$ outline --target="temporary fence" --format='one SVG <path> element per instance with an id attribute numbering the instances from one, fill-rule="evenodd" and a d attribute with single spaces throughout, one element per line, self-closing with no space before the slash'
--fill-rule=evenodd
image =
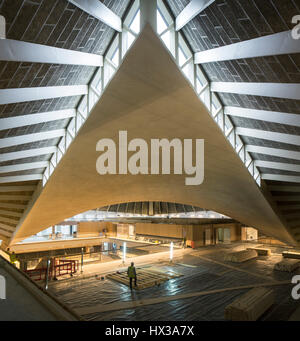
<path id="1" fill-rule="evenodd" d="M 76 260 L 68 260 L 56 259 L 54 258 L 51 263 L 50 268 L 44 267 L 28 270 L 25 270 L 25 273 L 34 280 L 37 281 L 42 280 L 46 280 L 47 274 L 48 271 L 48 279 L 54 279 L 60 276 L 67 275 L 67 274 L 72 275 L 76 273 L 79 269 L 79 262 Z"/>

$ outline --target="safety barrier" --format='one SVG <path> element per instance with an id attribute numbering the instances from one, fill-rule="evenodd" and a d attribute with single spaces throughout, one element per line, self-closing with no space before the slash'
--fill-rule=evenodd
<path id="1" fill-rule="evenodd" d="M 58 276 L 60 276 L 68 274 L 72 275 L 72 274 L 76 273 L 79 268 L 79 264 L 78 260 L 63 260 L 59 259 L 57 264 L 54 265 L 54 278 Z"/>
<path id="2" fill-rule="evenodd" d="M 64 260 L 58 259 L 58 260 L 54 258 L 49 268 L 48 277 L 49 281 L 52 277 L 54 279 L 60 276 L 66 275 L 68 274 L 72 275 L 78 271 L 79 269 L 79 264 L 78 260 Z M 35 269 L 27 270 L 25 272 L 29 277 L 36 281 L 45 280 L 47 275 L 47 267 L 42 267 L 44 268 L 39 268 Z"/>
<path id="3" fill-rule="evenodd" d="M 25 273 L 32 279 L 36 281 L 42 280 L 42 279 L 46 278 L 46 273 L 47 269 L 45 268 L 38 268 L 36 269 L 26 270 Z"/>

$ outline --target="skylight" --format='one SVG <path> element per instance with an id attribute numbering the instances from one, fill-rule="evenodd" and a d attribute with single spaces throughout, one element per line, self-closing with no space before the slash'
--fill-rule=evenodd
<path id="1" fill-rule="evenodd" d="M 134 32 L 138 34 L 140 31 L 140 10 L 138 10 L 133 19 L 130 25 L 129 26 L 130 29 Z"/>
<path id="2" fill-rule="evenodd" d="M 171 47 L 171 35 L 170 31 L 165 32 L 162 36 L 161 34 L 161 38 L 166 46 L 170 51 Z"/>
<path id="3" fill-rule="evenodd" d="M 179 65 L 182 66 L 187 60 L 187 58 L 183 51 L 181 47 L 179 47 L 178 51 Z"/>
<path id="4" fill-rule="evenodd" d="M 118 64 L 119 66 L 119 49 L 117 48 L 114 52 L 111 58 L 111 60 L 117 68 Z"/>
<path id="5" fill-rule="evenodd" d="M 168 26 L 165 19 L 164 18 L 158 8 L 157 13 L 157 30 L 158 34 L 160 34 L 168 28 Z"/>

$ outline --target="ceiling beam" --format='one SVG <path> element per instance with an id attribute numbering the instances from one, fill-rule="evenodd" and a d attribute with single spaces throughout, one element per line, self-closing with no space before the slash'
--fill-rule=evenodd
<path id="1" fill-rule="evenodd" d="M 291 204 L 287 203 L 284 205 L 280 205 L 279 207 L 281 211 L 290 210 L 296 210 L 300 209 L 300 204 Z"/>
<path id="2" fill-rule="evenodd" d="M 0 208 L 9 208 L 18 209 L 22 209 L 22 210 L 26 208 L 27 204 L 22 204 L 8 203 L 4 203 L 0 202 Z"/>
<path id="3" fill-rule="evenodd" d="M 5 39 L 6 37 L 6 20 L 4 16 L 2 15 L 0 15 L 0 39 Z"/>
<path id="4" fill-rule="evenodd" d="M 4 201 L 3 200 L 7 201 L 24 200 L 29 200 L 31 199 L 31 195 L 3 195 L 1 192 L 0 197 L 0 201 Z"/>
<path id="5" fill-rule="evenodd" d="M 40 63 L 57 64 L 80 65 L 94 66 L 98 67 L 103 66 L 103 56 L 94 54 L 60 48 L 14 40 L 6 39 L 0 39 L 0 60 L 4 61 L 27 62 Z"/>
<path id="6" fill-rule="evenodd" d="M 50 147 L 38 148 L 25 150 L 14 152 L 0 154 L 0 162 L 4 162 L 13 160 L 26 158 L 31 157 L 52 154 L 58 151 L 56 146 L 52 146 Z"/>
<path id="7" fill-rule="evenodd" d="M 18 220 L 20 219 L 16 220 L 11 218 L 7 218 L 2 216 L 0 216 L 0 222 L 9 223 L 17 225 L 18 224 Z"/>
<path id="8" fill-rule="evenodd" d="M 3 229 L 8 230 L 10 232 L 14 232 L 15 230 L 16 229 L 12 226 L 2 223 L 0 223 L 0 228 L 3 232 Z M 0 232 L 1 234 L 1 230 Z"/>
<path id="9" fill-rule="evenodd" d="M 36 187 L 37 186 L 29 186 L 23 185 L 25 186 L 0 186 L 0 193 L 3 192 L 7 193 L 8 192 L 24 192 L 35 191 Z"/>
<path id="10" fill-rule="evenodd" d="M 235 130 L 238 135 L 246 136 L 251 137 L 267 140 L 273 141 L 300 146 L 300 136 L 298 135 L 294 135 L 263 130 L 257 129 L 247 128 L 237 127 Z"/>
<path id="11" fill-rule="evenodd" d="M 48 139 L 57 138 L 65 136 L 65 129 L 61 129 L 57 130 L 53 130 L 37 133 L 22 135 L 11 137 L 4 138 L 0 139 L 0 148 L 10 147 L 13 146 L 40 141 L 46 140 Z"/>
<path id="12" fill-rule="evenodd" d="M 292 218 L 290 219 L 286 219 L 289 221 L 294 220 L 296 218 L 300 218 L 300 212 L 298 211 L 299 212 L 290 213 L 286 213 L 285 216 L 287 218 Z"/>
<path id="13" fill-rule="evenodd" d="M 0 177 L 0 183 L 7 183 L 20 182 L 27 181 L 42 180 L 42 174 L 34 174 L 30 175 L 26 175 L 14 176 Z"/>
<path id="14" fill-rule="evenodd" d="M 284 195 L 282 196 L 273 196 L 273 198 L 274 200 L 283 202 L 287 201 L 291 202 L 300 201 L 300 195 L 288 196 L 290 195 Z"/>
<path id="15" fill-rule="evenodd" d="M 73 85 L 69 86 L 61 86 L 39 87 L 22 88 L 0 89 L 0 105 L 15 103 L 31 101 L 35 101 L 39 100 L 56 98 L 72 96 L 77 96 L 84 95 L 88 93 L 88 85 Z"/>
<path id="16" fill-rule="evenodd" d="M 261 96 L 281 98 L 300 100 L 300 83 L 272 83 L 264 82 L 266 83 L 252 82 L 211 82 L 211 91 L 215 92 L 241 94 L 246 95 Z"/>
<path id="17" fill-rule="evenodd" d="M 295 192 L 300 193 L 300 186 L 283 186 L 275 185 L 273 186 L 268 186 L 268 188 L 270 191 L 285 192 Z"/>
<path id="18" fill-rule="evenodd" d="M 262 174 L 261 177 L 262 179 L 267 180 L 280 181 L 287 182 L 291 182 L 300 183 L 300 176 L 281 175 L 278 174 Z"/>
<path id="19" fill-rule="evenodd" d="M 8 216 L 21 217 L 23 213 L 22 213 L 11 211 L 1 210 L 0 208 L 0 214 L 6 215 Z"/>
<path id="20" fill-rule="evenodd" d="M 14 232 L 15 230 L 16 229 L 12 226 L 2 223 L 0 223 L 0 229 L 4 229 L 10 231 L 10 232 Z"/>
<path id="21" fill-rule="evenodd" d="M 292 232 L 296 234 L 298 234 L 299 231 L 300 233 L 300 222 L 296 222 L 295 224 L 295 221 L 291 227 L 292 227 Z"/>
<path id="22" fill-rule="evenodd" d="M 110 27 L 119 32 L 122 32 L 122 22 L 121 18 L 112 11 L 102 3 L 98 0 L 67 0 L 71 3 L 85 12 L 96 18 Z"/>
<path id="23" fill-rule="evenodd" d="M 300 172 L 300 165 L 298 165 L 287 163 L 275 162 L 259 160 L 256 160 L 254 163 L 256 167 L 260 167 L 273 169 L 289 171 L 298 172 Z"/>
<path id="24" fill-rule="evenodd" d="M 182 11 L 176 18 L 176 29 L 177 31 L 181 29 L 183 27 L 190 21 L 204 10 L 216 0 L 191 0 L 190 2 Z"/>
<path id="25" fill-rule="evenodd" d="M 3 118 L 0 119 L 0 130 L 12 129 L 25 126 L 43 123 L 75 117 L 76 115 L 76 109 L 68 109 L 64 110 L 55 111 L 40 113 L 30 114 L 22 116 L 18 116 Z"/>
<path id="26" fill-rule="evenodd" d="M 296 220 L 297 221 L 290 221 L 289 220 L 288 225 L 291 229 L 292 227 L 293 233 L 298 234 L 299 234 L 298 231 L 300 232 L 300 221 Z"/>
<path id="27" fill-rule="evenodd" d="M 300 127 L 300 114 L 294 114 L 286 113 L 271 111 L 260 110 L 244 108 L 239 107 L 225 106 L 224 109 L 224 113 L 227 115 L 240 117 L 254 119 L 264 121 L 289 125 Z"/>
<path id="28" fill-rule="evenodd" d="M 260 146 L 252 145 L 246 145 L 246 151 L 255 153 L 267 155 L 280 157 L 290 159 L 296 160 L 300 160 L 300 152 L 287 150 L 274 148 Z"/>
<path id="29" fill-rule="evenodd" d="M 0 174 L 2 173 L 6 173 L 20 171 L 29 170 L 33 169 L 46 168 L 49 164 L 49 162 L 47 161 L 38 161 L 40 162 L 35 162 L 20 164 L 11 165 L 7 166 L 0 166 Z"/>
<path id="30" fill-rule="evenodd" d="M 194 58 L 195 64 L 215 62 L 230 60 L 243 59 L 268 56 L 300 53 L 300 45 L 298 41 L 292 38 L 291 30 L 286 31 L 261 37 L 248 40 L 224 46 L 195 53 Z"/>
<path id="31" fill-rule="evenodd" d="M 0 235 L 3 235 L 7 237 L 11 238 L 13 233 L 11 232 L 6 231 L 0 228 Z"/>

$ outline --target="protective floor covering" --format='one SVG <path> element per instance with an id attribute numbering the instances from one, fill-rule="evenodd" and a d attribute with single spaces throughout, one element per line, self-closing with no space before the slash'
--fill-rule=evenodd
<path id="1" fill-rule="evenodd" d="M 170 280 L 158 286 L 131 293 L 127 286 L 108 280 L 102 281 L 95 278 L 85 279 L 78 279 L 67 282 L 56 283 L 51 289 L 63 302 L 68 304 L 73 308 L 91 307 L 96 305 L 147 299 L 175 295 L 254 284 L 267 283 L 274 281 L 290 281 L 293 275 L 300 274 L 300 268 L 291 274 L 273 270 L 274 264 L 281 259 L 281 254 L 274 254 L 270 257 L 260 257 L 238 265 L 228 262 L 224 262 L 224 254 L 236 248 L 231 246 L 214 246 L 198 249 L 184 256 L 173 265 L 166 263 L 155 264 L 156 268 L 162 271 L 172 271 L 185 275 L 178 278 Z M 224 320 L 224 310 L 226 306 L 249 289 L 242 289 L 183 299 L 143 306 L 137 308 L 90 314 L 82 316 L 87 320 L 131 320 L 135 321 L 142 320 L 198 320 L 203 321 Z M 299 301 L 295 301 L 291 297 L 292 284 L 286 284 L 272 287 L 275 293 L 275 304 L 262 316 L 260 320 L 287 320 L 299 305 Z M 243 271 L 237 270 L 231 267 L 237 268 Z"/>
<path id="2" fill-rule="evenodd" d="M 155 271 L 151 268 L 147 269 L 142 269 L 138 268 L 136 271 L 138 282 L 136 288 L 134 285 L 134 290 L 143 290 L 147 288 L 159 285 L 170 279 L 178 277 L 182 275 L 172 272 L 161 272 Z M 119 273 L 114 272 L 106 276 L 106 278 L 117 282 L 125 285 L 129 287 L 128 275 L 126 271 L 122 272 L 117 272 Z"/>

